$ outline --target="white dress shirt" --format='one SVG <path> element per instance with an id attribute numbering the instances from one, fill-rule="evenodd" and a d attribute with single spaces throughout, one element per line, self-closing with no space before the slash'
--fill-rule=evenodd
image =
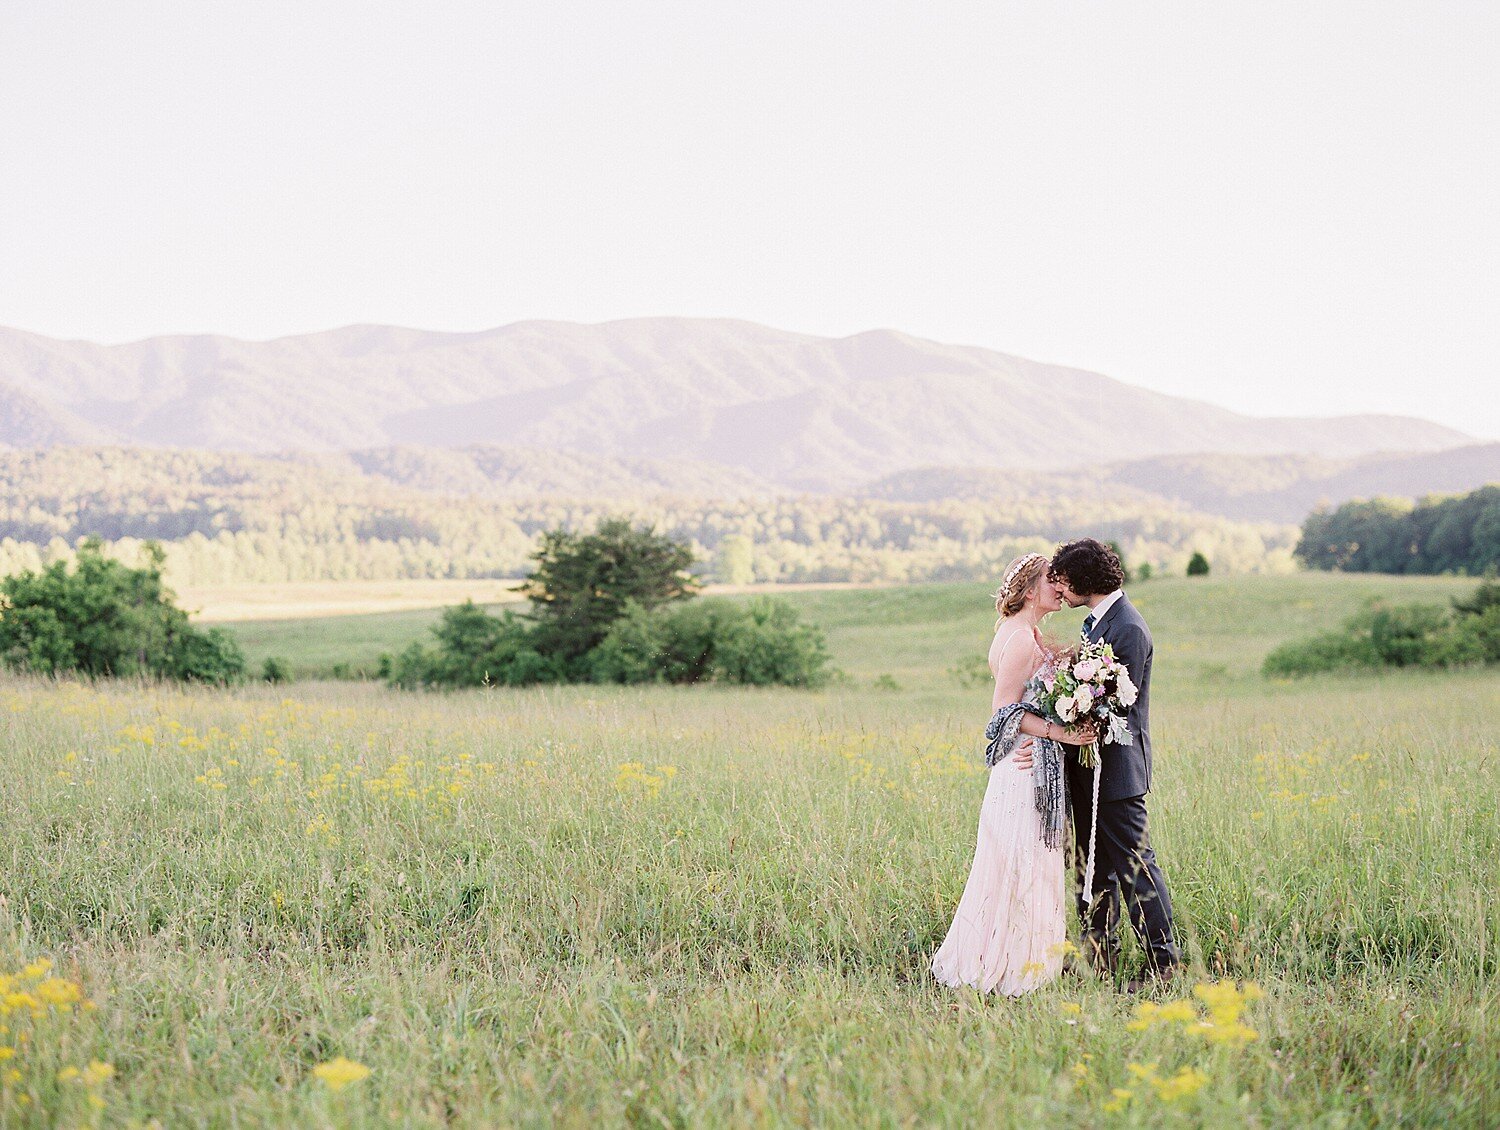
<path id="1" fill-rule="evenodd" d="M 1118 589 L 1108 595 L 1088 613 L 1093 616 L 1095 628 L 1108 610 L 1117 600 L 1123 596 L 1123 589 Z"/>

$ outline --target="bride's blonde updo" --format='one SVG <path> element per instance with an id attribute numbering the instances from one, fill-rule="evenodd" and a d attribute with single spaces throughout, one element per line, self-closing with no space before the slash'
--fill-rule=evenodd
<path id="1" fill-rule="evenodd" d="M 999 589 L 995 594 L 995 607 L 1002 619 L 1015 615 L 1023 609 L 1027 594 L 1035 583 L 1045 574 L 1049 558 L 1037 553 L 1027 553 L 1013 560 L 1007 569 Z"/>

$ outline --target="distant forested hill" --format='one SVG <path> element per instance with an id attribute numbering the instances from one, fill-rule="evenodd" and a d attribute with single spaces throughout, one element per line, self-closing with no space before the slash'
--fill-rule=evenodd
<path id="1" fill-rule="evenodd" d="M 1116 492 L 1120 497 L 1168 499 L 1206 513 L 1250 521 L 1299 522 L 1314 508 L 1336 506 L 1351 499 L 1381 497 L 1420 498 L 1430 494 L 1459 494 L 1500 479 L 1500 443 L 1467 446 L 1441 452 L 1386 454 L 1344 459 L 1305 455 L 1247 456 L 1205 454 L 1155 457 L 1063 473 L 1040 474 L 977 468 L 928 468 L 900 473 L 870 484 L 861 493 L 890 500 L 925 501 L 941 498 L 1001 498 L 1062 489 Z"/>
<path id="2" fill-rule="evenodd" d="M 899 472 L 844 494 L 791 493 L 747 472 L 719 465 L 488 446 L 452 450 L 386 447 L 339 453 L 252 454 L 158 449 L 61 447 L 0 453 L 0 570 L 34 565 L 93 534 L 127 546 L 146 538 L 167 543 L 171 573 L 177 582 L 520 575 L 537 532 L 559 524 L 582 527 L 607 514 L 634 514 L 692 542 L 711 572 L 728 540 L 760 580 L 906 580 L 987 575 L 1011 553 L 1082 533 L 1117 540 L 1131 559 L 1177 572 L 1193 551 L 1203 551 L 1221 572 L 1291 568 L 1296 521 L 1314 504 L 1374 493 L 1414 497 L 1500 478 L 1500 444 L 1422 455 L 1337 461 L 1310 457 L 1168 457 L 1060 471 L 940 468 Z"/>
<path id="3" fill-rule="evenodd" d="M 342 455 L 257 456 L 231 453 L 61 447 L 42 451 L 0 452 L 0 572 L 29 567 L 68 551 L 83 536 L 99 535 L 129 554 L 142 538 L 164 541 L 174 583 L 413 577 L 517 576 L 524 572 L 538 532 L 558 525 L 587 526 L 603 515 L 628 514 L 691 542 L 710 573 L 718 575 L 725 546 L 733 545 L 739 578 L 778 581 L 988 578 L 1015 553 L 1083 532 L 1117 540 L 1133 560 L 1178 570 L 1195 549 L 1206 553 L 1226 572 L 1290 567 L 1295 526 L 1222 519 L 1129 487 L 1101 493 L 1065 477 L 973 497 L 905 501 L 869 497 L 773 494 L 754 478 L 715 468 L 483 448 L 450 453 L 388 448 Z"/>
<path id="4" fill-rule="evenodd" d="M 1311 456 L 1217 456 L 1159 457 L 1112 467 L 1111 481 L 1181 501 L 1208 512 L 1253 520 L 1298 522 L 1314 508 L 1335 506 L 1352 499 L 1381 497 L 1420 498 L 1427 495 L 1464 493 L 1491 482 L 1500 482 L 1500 443 L 1467 446 L 1439 452 L 1411 452 L 1335 460 Z"/>

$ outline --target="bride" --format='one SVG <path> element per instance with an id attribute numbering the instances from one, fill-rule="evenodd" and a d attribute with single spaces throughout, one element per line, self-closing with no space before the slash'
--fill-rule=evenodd
<path id="1" fill-rule="evenodd" d="M 1095 737 L 1090 727 L 1061 727 L 1025 710 L 1027 681 L 1051 656 L 1037 628 L 1042 618 L 1062 606 L 1058 589 L 1047 577 L 1048 558 L 1032 552 L 1012 561 L 995 599 L 1000 616 L 988 658 L 995 681 L 990 734 L 1000 759 L 994 763 L 982 805 L 972 868 L 948 934 L 932 960 L 933 976 L 944 985 L 1019 996 L 1058 976 L 1065 948 L 1064 833 L 1065 809 L 1059 743 L 1085 745 Z"/>

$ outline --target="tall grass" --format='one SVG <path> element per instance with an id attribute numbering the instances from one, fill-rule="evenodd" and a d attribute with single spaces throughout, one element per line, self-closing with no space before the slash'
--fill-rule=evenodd
<path id="1" fill-rule="evenodd" d="M 1482 674 L 1260 683 L 1253 653 L 1302 628 L 1304 591 L 1257 579 L 1140 590 L 1158 635 L 1157 772 L 1151 819 L 1192 964 L 1180 998 L 1196 984 L 1257 982 L 1266 996 L 1240 1004 L 1251 1041 L 1207 1039 L 1188 1022 L 1154 1023 L 1109 986 L 1070 977 L 1024 1000 L 990 1000 L 934 987 L 925 970 L 966 878 L 983 781 L 976 738 L 987 696 L 944 673 L 989 617 L 964 588 L 808 595 L 821 606 L 852 682 L 826 692 L 580 688 L 425 696 L 333 684 L 235 691 L 0 683 L 7 728 L 0 807 L 6 879 L 0 899 L 0 974 L 44 955 L 98 1007 L 0 1019 L 28 1037 L 0 1067 L 0 1124 L 223 1125 L 945 1124 L 1180 1125 L 1493 1124 L 1500 1113 L 1494 868 L 1497 852 L 1496 681 Z M 340 1055 L 370 1068 L 370 1076 L 336 1092 L 312 1072 Z M 1319 590 L 1335 623 L 1354 597 L 1334 583 Z M 1238 637 L 1202 611 L 1209 592 L 1242 628 Z M 81 1074 L 94 1061 L 115 1068 L 107 1081 Z M 1202 1021 L 1208 1001 L 1174 1006 Z M 875 689 L 881 673 L 906 689 Z"/>

